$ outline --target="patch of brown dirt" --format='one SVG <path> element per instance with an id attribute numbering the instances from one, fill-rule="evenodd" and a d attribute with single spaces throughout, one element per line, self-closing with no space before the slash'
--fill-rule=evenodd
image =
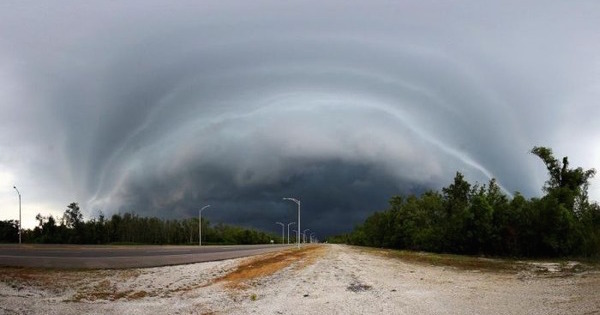
<path id="1" fill-rule="evenodd" d="M 228 282 L 224 285 L 229 288 L 238 289 L 244 289 L 248 287 L 247 282 L 251 280 L 271 275 L 295 263 L 295 268 L 302 268 L 311 264 L 319 257 L 323 255 L 325 251 L 324 246 L 315 245 L 311 245 L 300 249 L 292 249 L 276 253 L 264 255 L 256 258 L 252 258 L 241 263 L 235 270 L 224 276 L 214 280 L 214 283 L 223 282 Z"/>
<path id="2" fill-rule="evenodd" d="M 99 292 L 97 296 L 91 299 L 101 298 L 106 290 L 101 290 L 106 284 L 102 279 L 115 274 L 115 271 L 99 270 L 70 270 L 66 271 L 62 270 L 31 268 L 15 268 L 9 267 L 7 268 L 0 268 L 0 282 L 4 283 L 14 289 L 19 290 L 28 287 L 32 287 L 40 290 L 54 292 L 63 292 L 68 289 L 76 289 L 82 286 L 89 288 L 90 283 L 99 282 L 95 285 L 99 287 L 94 291 Z M 116 272 L 116 276 L 121 280 L 138 277 L 141 273 L 137 270 L 125 270 Z M 77 295 L 81 293 L 80 289 Z"/>
<path id="3" fill-rule="evenodd" d="M 155 294 L 143 290 L 139 291 L 127 290 L 119 290 L 116 284 L 108 280 L 102 280 L 90 288 L 88 288 L 81 290 L 74 295 L 70 301 L 76 302 L 87 301 L 105 300 L 114 301 L 123 299 L 130 300 L 136 300 L 148 297 L 155 296 Z"/>
<path id="4" fill-rule="evenodd" d="M 146 297 L 151 296 L 147 291 L 142 290 L 133 293 L 128 296 L 128 299 L 131 300 L 141 299 Z"/>
<path id="5" fill-rule="evenodd" d="M 94 285 L 93 287 L 81 290 L 73 296 L 72 301 L 76 301 L 78 302 L 84 300 L 90 301 L 101 300 L 107 300 L 109 299 L 114 300 L 114 295 L 117 293 L 116 286 L 108 280 L 102 280 Z"/>
<path id="6" fill-rule="evenodd" d="M 24 287 L 33 287 L 44 290 L 55 291 L 61 291 L 83 280 L 97 279 L 100 277 L 99 273 L 92 271 L 67 271 L 69 272 L 47 269 L 25 268 L 15 268 L 10 267 L 6 268 L 0 268 L 0 282 L 4 283 L 18 290 Z"/>

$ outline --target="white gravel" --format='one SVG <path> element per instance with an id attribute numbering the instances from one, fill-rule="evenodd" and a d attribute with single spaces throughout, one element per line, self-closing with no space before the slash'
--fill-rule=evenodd
<path id="1" fill-rule="evenodd" d="M 72 280 L 67 271 L 53 273 L 50 277 L 56 276 L 55 286 L 40 286 L 26 280 L 0 282 L 0 314 L 256 314 L 600 314 L 600 273 L 589 271 L 572 275 L 530 272 L 488 272 L 410 263 L 365 252 L 351 247 L 338 245 L 326 245 L 326 251 L 323 257 L 303 268 L 292 265 L 270 276 L 252 281 L 248 289 L 227 289 L 222 282 L 214 284 L 213 280 L 233 270 L 243 259 L 178 266 L 114 271 L 79 272 L 79 280 Z M 93 293 L 98 291 L 114 293 L 108 296 Z"/>

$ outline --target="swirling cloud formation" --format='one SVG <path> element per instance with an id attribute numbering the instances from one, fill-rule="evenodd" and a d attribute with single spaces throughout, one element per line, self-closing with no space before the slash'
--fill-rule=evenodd
<path id="1" fill-rule="evenodd" d="M 519 191 L 529 196 L 539 195 L 545 176 L 543 165 L 526 152 L 534 145 L 547 145 L 585 167 L 594 167 L 600 157 L 597 141 L 600 135 L 598 96 L 600 89 L 600 6 L 596 1 L 556 2 L 539 1 L 502 3 L 426 1 L 383 2 L 311 1 L 287 3 L 277 1 L 245 2 L 87 2 L 71 1 L 44 3 L 9 2 L 0 5 L 0 181 L 5 187 L 0 195 L 0 205 L 7 210 L 3 218 L 14 218 L 13 184 L 19 185 L 27 198 L 25 223 L 39 212 L 61 211 L 70 201 L 79 201 L 89 218 L 99 209 L 108 214 L 120 211 L 171 218 L 192 217 L 203 204 L 214 204 L 206 214 L 211 220 L 277 230 L 274 221 L 295 221 L 294 205 L 280 199 L 291 196 L 303 199 L 303 225 L 323 235 L 346 231 L 370 213 L 385 207 L 389 196 L 440 188 L 450 182 L 456 170 L 464 173 L 470 181 L 486 182 L 496 177 L 507 193 Z"/>

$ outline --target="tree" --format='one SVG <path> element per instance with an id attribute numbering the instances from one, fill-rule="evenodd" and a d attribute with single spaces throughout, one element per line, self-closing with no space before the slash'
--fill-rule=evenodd
<path id="1" fill-rule="evenodd" d="M 463 253 L 466 249 L 466 239 L 468 235 L 465 230 L 465 225 L 469 215 L 468 209 L 469 203 L 469 195 L 471 190 L 471 186 L 464 178 L 463 174 L 457 172 L 452 184 L 447 187 L 442 189 L 446 212 L 444 245 L 442 247 L 444 251 Z"/>
<path id="2" fill-rule="evenodd" d="M 471 199 L 470 205 L 468 209 L 468 214 L 465 218 L 465 252 L 472 253 L 480 254 L 488 251 L 492 239 L 493 229 L 493 222 L 494 208 L 490 203 L 484 190 L 483 187 Z"/>
<path id="3" fill-rule="evenodd" d="M 74 202 L 73 202 L 67 206 L 67 208 L 64 213 L 63 218 L 64 221 L 67 228 L 74 228 L 80 225 L 81 224 L 83 220 L 83 216 L 80 210 L 78 203 Z"/>
<path id="4" fill-rule="evenodd" d="M 469 200 L 468 199 L 471 185 L 464 179 L 464 174 L 457 172 L 454 179 L 453 183 L 447 187 L 442 189 L 445 199 L 447 203 L 447 210 L 450 215 L 453 213 L 462 211 L 467 205 Z"/>
<path id="5" fill-rule="evenodd" d="M 588 256 L 600 256 L 600 207 L 597 203 L 593 203 L 585 207 L 582 213 L 581 218 L 583 238 L 583 242 L 581 248 L 583 255 Z"/>
<path id="6" fill-rule="evenodd" d="M 43 241 L 45 243 L 58 243 L 62 242 L 61 235 L 57 235 L 57 229 L 56 222 L 53 216 L 51 215 L 47 218 L 47 222 L 43 224 L 42 228 L 43 234 L 44 232 Z"/>
<path id="7" fill-rule="evenodd" d="M 41 213 L 38 213 L 35 218 L 38 222 L 38 226 L 41 228 L 46 218 L 41 215 Z"/>
<path id="8" fill-rule="evenodd" d="M 573 169 L 569 167 L 568 157 L 564 157 L 561 164 L 553 155 L 553 151 L 549 148 L 536 146 L 530 152 L 542 159 L 548 171 L 550 177 L 545 184 L 544 189 L 549 195 L 553 195 L 557 197 L 559 202 L 565 206 L 565 208 L 574 212 L 580 212 L 581 208 L 588 203 L 587 192 L 590 180 L 596 173 L 595 169 L 584 170 L 580 167 Z"/>
<path id="9" fill-rule="evenodd" d="M 588 182 L 595 174 L 595 169 L 570 168 L 568 158 L 557 160 L 550 149 L 543 147 L 534 147 L 531 152 L 541 158 L 549 171 L 549 178 L 543 188 L 546 194 L 540 198 L 527 199 L 517 192 L 511 200 L 502 192 L 495 179 L 491 179 L 488 185 L 470 185 L 458 171 L 452 184 L 442 189 L 442 193 L 430 191 L 418 197 L 413 195 L 407 197 L 395 196 L 390 199 L 390 209 L 371 215 L 351 233 L 332 238 L 336 241 L 345 241 L 352 244 L 440 252 L 538 257 L 543 256 L 549 257 L 578 255 L 589 256 L 600 256 L 600 205 L 587 199 Z"/>
<path id="10" fill-rule="evenodd" d="M 0 221 L 0 242 L 17 242 L 18 240 L 18 222 L 15 220 L 8 220 L 6 221 Z"/>

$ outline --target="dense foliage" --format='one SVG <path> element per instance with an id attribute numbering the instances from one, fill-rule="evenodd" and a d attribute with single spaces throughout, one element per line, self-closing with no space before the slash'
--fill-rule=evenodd
<path id="1" fill-rule="evenodd" d="M 419 196 L 391 197 L 389 210 L 374 213 L 351 233 L 330 238 L 329 241 L 369 246 L 451 253 L 514 256 L 600 256 L 600 205 L 588 201 L 587 190 L 589 181 L 594 175 L 596 170 L 570 169 L 567 156 L 561 162 L 554 158 L 551 149 L 536 146 L 531 152 L 543 161 L 549 171 L 549 178 L 544 187 L 545 195 L 540 198 L 526 199 L 517 192 L 511 199 L 504 194 L 493 178 L 487 185 L 473 185 L 466 181 L 461 173 L 457 173 L 452 184 L 444 188 L 441 192 L 429 191 Z"/>
<path id="2" fill-rule="evenodd" d="M 165 220 L 153 217 L 140 217 L 132 213 L 116 214 L 107 220 L 101 213 L 98 218 L 85 221 L 77 203 L 70 203 L 59 222 L 52 216 L 37 215 L 38 225 L 32 230 L 24 230 L 23 241 L 31 243 L 93 244 L 198 244 L 198 234 L 199 229 L 198 218 L 179 220 Z M 239 227 L 220 224 L 212 226 L 203 217 L 202 222 L 202 244 L 259 244 L 270 243 L 271 239 L 278 243 L 281 242 L 281 238 L 264 232 Z M 18 223 L 14 221 L 0 221 L 0 242 L 18 242 Z"/>

